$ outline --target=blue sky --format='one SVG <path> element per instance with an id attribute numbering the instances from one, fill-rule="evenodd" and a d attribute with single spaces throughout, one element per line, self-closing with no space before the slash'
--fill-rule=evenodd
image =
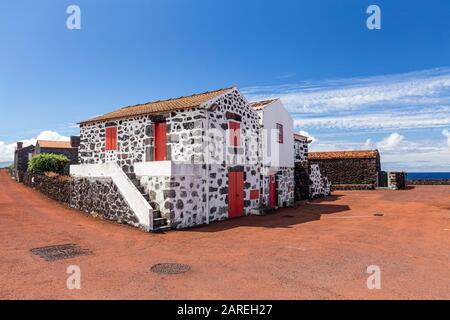
<path id="1" fill-rule="evenodd" d="M 78 132 L 75 122 L 127 105 L 236 85 L 251 99 L 280 96 L 294 117 L 297 129 L 305 131 L 314 137 L 313 150 L 380 148 L 385 168 L 415 171 L 450 171 L 450 2 L 439 0 L 417 1 L 344 0 L 290 1 L 179 0 L 83 1 L 16 1 L 0 2 L 0 162 L 9 160 L 15 140 L 33 141 L 36 137 L 62 138 Z M 366 8 L 372 4 L 380 5 L 382 15 L 382 30 L 366 29 Z M 81 30 L 67 30 L 66 25 L 66 7 L 75 3 L 81 7 Z"/>

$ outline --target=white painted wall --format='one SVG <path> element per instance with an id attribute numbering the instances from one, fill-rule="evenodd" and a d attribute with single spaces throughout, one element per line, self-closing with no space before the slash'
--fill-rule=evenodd
<path id="1" fill-rule="evenodd" d="M 135 163 L 134 173 L 138 176 L 166 176 L 170 177 L 187 176 L 201 176 L 203 173 L 202 165 L 198 164 L 190 164 L 178 162 L 170 161 L 152 161 L 150 162 L 145 162 Z"/>
<path id="2" fill-rule="evenodd" d="M 261 122 L 263 126 L 262 134 L 263 144 L 263 162 L 264 166 L 277 167 L 294 167 L 294 149 L 293 126 L 293 120 L 287 110 L 279 99 L 278 99 L 258 112 L 260 115 Z M 283 125 L 283 133 L 284 139 L 282 144 L 278 144 L 276 125 L 278 123 Z"/>

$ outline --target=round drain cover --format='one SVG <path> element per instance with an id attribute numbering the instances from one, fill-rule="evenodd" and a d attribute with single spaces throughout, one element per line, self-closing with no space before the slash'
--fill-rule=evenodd
<path id="1" fill-rule="evenodd" d="M 190 266 L 185 264 L 173 263 L 160 263 L 162 264 L 157 264 L 151 267 L 151 271 L 160 274 L 179 274 L 184 273 L 190 270 Z"/>

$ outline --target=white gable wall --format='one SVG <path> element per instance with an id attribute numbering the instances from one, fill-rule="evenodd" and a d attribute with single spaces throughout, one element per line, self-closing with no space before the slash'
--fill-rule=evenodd
<path id="1" fill-rule="evenodd" d="M 294 149 L 293 126 L 293 120 L 280 100 L 276 100 L 258 112 L 263 126 L 263 132 L 266 132 L 266 137 L 263 133 L 264 144 L 263 142 L 263 162 L 264 166 L 273 167 L 285 167 L 294 168 Z M 277 123 L 282 124 L 283 126 L 283 143 L 279 144 L 277 141 Z"/>

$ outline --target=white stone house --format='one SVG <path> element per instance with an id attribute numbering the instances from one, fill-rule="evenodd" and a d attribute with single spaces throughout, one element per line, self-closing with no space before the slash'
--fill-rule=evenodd
<path id="1" fill-rule="evenodd" d="M 183 228 L 250 214 L 252 210 L 260 208 L 263 197 L 261 193 L 261 178 L 271 172 L 262 171 L 261 151 L 259 147 L 261 130 L 260 118 L 237 88 L 233 87 L 189 96 L 126 107 L 80 123 L 80 147 L 79 151 L 80 165 L 70 167 L 73 179 L 71 206 L 90 213 L 95 212 L 108 219 L 137 226 L 149 231 L 155 231 L 168 228 Z M 280 194 L 278 202 L 291 204 L 290 195 Z M 289 171 L 293 168 L 290 163 L 280 163 L 279 167 Z M 285 176 L 290 174 L 281 173 L 280 183 L 290 183 Z M 285 134 L 285 141 L 292 144 L 292 134 Z M 293 159 L 292 147 L 288 157 Z"/>
<path id="2" fill-rule="evenodd" d="M 294 132 L 293 136 L 294 140 L 294 157 L 296 165 L 295 169 L 297 177 L 296 188 L 297 197 L 299 197 L 300 189 L 302 186 L 300 180 L 302 175 L 307 175 L 310 181 L 308 198 L 316 198 L 330 195 L 331 191 L 331 184 L 327 178 L 321 174 L 320 167 L 316 164 L 310 164 L 308 159 L 309 145 L 312 141 L 307 137 L 299 133 Z"/>
<path id="3" fill-rule="evenodd" d="M 307 162 L 308 160 L 308 155 L 309 145 L 312 141 L 307 137 L 299 133 L 294 132 L 293 139 L 294 137 L 294 158 L 295 162 Z"/>
<path id="4" fill-rule="evenodd" d="M 257 101 L 251 103 L 252 108 L 258 113 L 260 126 L 261 126 L 260 139 L 261 143 L 260 148 L 262 153 L 261 190 L 261 205 L 262 209 L 268 208 L 271 209 L 292 206 L 294 203 L 294 150 L 293 127 L 293 120 L 279 98 L 270 100 Z"/>

